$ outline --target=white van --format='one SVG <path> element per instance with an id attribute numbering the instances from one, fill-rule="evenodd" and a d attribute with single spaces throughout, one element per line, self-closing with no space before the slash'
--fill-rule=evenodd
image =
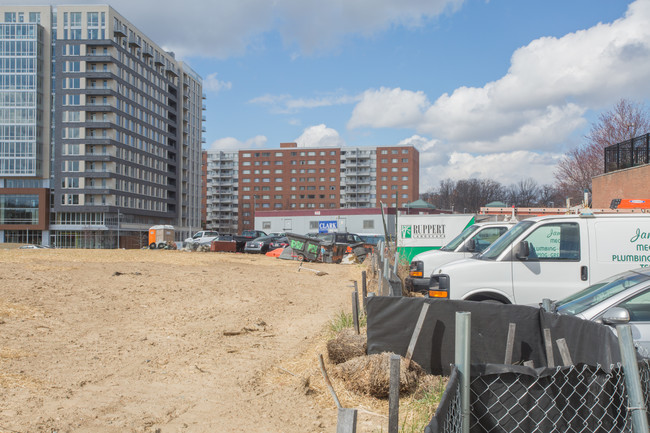
<path id="1" fill-rule="evenodd" d="M 554 300 L 563 298 L 613 274 L 637 267 L 650 265 L 650 214 L 598 214 L 584 213 L 580 215 L 545 216 L 522 220 L 478 256 L 445 264 L 435 270 L 430 280 L 429 297 L 522 304 L 536 304 L 547 298 Z"/>
<path id="2" fill-rule="evenodd" d="M 430 277 L 434 270 L 447 263 L 472 256 L 483 251 L 497 239 L 515 225 L 517 221 L 503 221 L 501 222 L 481 222 L 473 224 L 467 227 L 447 244 L 439 249 L 427 251 L 414 256 L 410 264 L 409 275 L 405 280 L 408 291 L 426 293 L 429 288 Z"/>

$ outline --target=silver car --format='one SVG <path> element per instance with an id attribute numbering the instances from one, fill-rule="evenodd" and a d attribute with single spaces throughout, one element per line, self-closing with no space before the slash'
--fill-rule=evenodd
<path id="1" fill-rule="evenodd" d="M 613 326 L 620 324 L 629 324 L 636 344 L 640 347 L 640 353 L 646 357 L 650 356 L 650 268 L 641 268 L 618 274 L 599 282 L 555 303 L 556 311 L 561 314 L 573 315 L 586 319 Z"/>

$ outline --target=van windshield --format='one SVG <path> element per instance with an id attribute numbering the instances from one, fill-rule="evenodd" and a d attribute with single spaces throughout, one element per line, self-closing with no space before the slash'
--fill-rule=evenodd
<path id="1" fill-rule="evenodd" d="M 466 228 L 457 236 L 444 246 L 439 249 L 442 251 L 453 251 L 475 232 L 479 227 L 479 226 L 475 224 Z"/>
<path id="2" fill-rule="evenodd" d="M 496 260 L 508 246 L 534 223 L 533 221 L 522 221 L 518 223 L 511 229 L 500 237 L 477 257 L 478 259 L 485 260 Z"/>

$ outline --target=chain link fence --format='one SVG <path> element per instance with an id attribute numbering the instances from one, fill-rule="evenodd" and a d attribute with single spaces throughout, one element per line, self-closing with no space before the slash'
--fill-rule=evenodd
<path id="1" fill-rule="evenodd" d="M 481 371 L 476 371 L 478 366 L 473 366 L 470 382 L 470 433 L 476 433 L 528 433 L 533 432 L 556 433 L 613 433 L 632 432 L 631 411 L 635 409 L 629 407 L 623 368 L 619 365 L 606 369 L 584 365 L 576 365 L 539 371 L 519 366 L 494 366 L 493 371 L 487 366 L 481 366 Z M 424 433 L 461 433 L 460 387 L 458 370 L 454 367 L 448 386 L 434 418 L 426 428 Z M 638 363 L 645 403 L 645 407 L 650 407 L 650 360 L 646 359 Z"/>
<path id="2" fill-rule="evenodd" d="M 399 255 L 393 248 L 382 241 L 377 246 L 372 256 L 371 267 L 371 271 L 372 275 L 377 277 L 377 296 L 402 296 L 403 284 L 397 273 L 397 267 L 396 263 L 399 264 Z"/>

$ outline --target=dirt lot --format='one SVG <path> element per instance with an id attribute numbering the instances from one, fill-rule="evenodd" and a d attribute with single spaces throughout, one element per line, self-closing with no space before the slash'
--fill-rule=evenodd
<path id="1" fill-rule="evenodd" d="M 324 333 L 331 319 L 350 308 L 351 278 L 360 281 L 362 266 L 311 263 L 304 266 L 328 272 L 323 277 L 306 270 L 298 272 L 298 262 L 241 254 L 135 250 L 34 250 L 0 249 L 0 432 L 246 432 L 335 432 L 337 411 L 318 370 L 318 353 L 324 353 Z M 379 407 L 361 408 L 358 432 L 386 430 L 387 422 Z M 346 404 L 346 393 L 340 390 L 342 403 Z"/>

